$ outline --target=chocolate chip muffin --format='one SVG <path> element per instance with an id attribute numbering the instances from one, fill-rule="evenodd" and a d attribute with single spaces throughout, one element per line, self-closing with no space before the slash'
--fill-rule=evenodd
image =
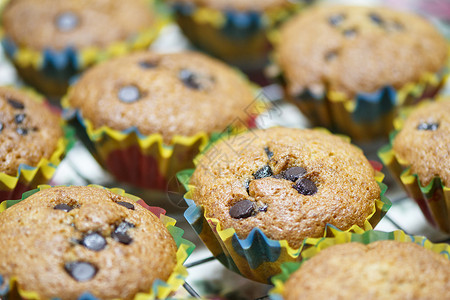
<path id="1" fill-rule="evenodd" d="M 353 225 L 362 227 L 374 211 L 376 201 L 380 199 L 380 188 L 375 179 L 375 172 L 371 165 L 360 150 L 341 138 L 321 131 L 280 128 L 274 128 L 266 130 L 256 130 L 237 136 L 222 140 L 215 144 L 199 158 L 190 182 L 193 187 L 192 200 L 204 208 L 205 217 L 217 219 L 222 229 L 233 228 L 240 239 L 246 238 L 253 229 L 258 228 L 271 240 L 286 240 L 290 247 L 298 249 L 306 237 L 323 237 L 327 223 L 346 231 Z"/>
<path id="2" fill-rule="evenodd" d="M 21 0 L 19 1 L 9 1 L 2 14 L 2 24 L 5 34 L 3 42 L 7 53 L 12 59 L 23 79 L 39 88 L 44 92 L 61 96 L 67 87 L 67 80 L 77 72 L 92 64 L 94 61 L 121 54 L 137 49 L 143 49 L 150 44 L 155 34 L 145 37 L 140 34 L 149 33 L 152 28 L 157 32 L 160 25 L 154 9 L 150 5 L 151 1 L 145 0 L 120 1 L 108 0 L 83 1 L 69 0 L 65 1 L 51 0 L 38 1 L 34 0 Z M 21 53 L 22 49 L 28 53 L 28 59 Z"/>
<path id="3" fill-rule="evenodd" d="M 87 71 L 73 87 L 67 97 L 67 106 L 80 112 L 84 123 L 89 122 L 87 130 L 90 138 L 95 144 L 100 162 L 120 180 L 144 187 L 165 190 L 167 186 L 167 181 L 174 177 L 177 171 L 192 166 L 192 160 L 213 132 L 221 132 L 230 127 L 248 126 L 254 116 L 251 109 L 253 105 L 253 89 L 245 78 L 223 63 L 199 53 L 189 52 L 162 54 L 147 52 L 141 52 L 112 60 L 98 65 Z M 98 132 L 103 131 L 112 138 L 105 138 Z M 127 153 L 119 154 L 113 151 L 121 149 Z M 141 164 L 147 164 L 146 170 L 141 168 Z M 107 147 L 106 142 L 112 144 Z"/>
<path id="4" fill-rule="evenodd" d="M 364 139 L 364 134 L 371 136 L 386 135 L 391 128 L 382 128 L 387 119 L 382 119 L 398 105 L 413 104 L 423 97 L 433 96 L 440 88 L 446 77 L 442 74 L 447 59 L 448 47 L 445 39 L 430 23 L 418 16 L 381 7 L 326 6 L 322 5 L 306 10 L 285 24 L 280 31 L 275 50 L 276 60 L 285 81 L 286 94 L 314 123 L 342 131 L 360 139 Z M 356 130 L 365 126 L 363 130 Z"/>
<path id="5" fill-rule="evenodd" d="M 300 299 L 325 299 L 329 298 L 344 299 L 444 299 L 450 298 L 450 261 L 445 257 L 414 243 L 391 241 L 387 240 L 371 243 L 367 245 L 356 243 L 350 243 L 335 245 L 324 250 L 305 262 L 289 279 L 285 284 L 283 296 L 283 300 Z"/>
<path id="6" fill-rule="evenodd" d="M 58 147 L 58 142 L 64 135 L 61 125 L 61 120 L 59 116 L 50 111 L 49 107 L 35 97 L 28 93 L 11 87 L 0 87 L 0 172 L 4 173 L 11 176 L 17 176 L 21 165 L 36 167 L 42 159 L 49 159 Z"/>
<path id="7" fill-rule="evenodd" d="M 152 213 L 125 196 L 121 196 L 99 187 L 54 187 L 36 193 L 0 214 L 0 243 L 7 246 L 0 248 L 0 273 L 6 281 L 15 276 L 18 285 L 22 290 L 35 292 L 42 298 L 76 299 L 82 294 L 87 292 L 100 299 L 132 299 L 138 292 L 149 293 L 155 280 L 167 280 L 175 267 L 177 247 L 172 237 L 161 221 Z"/>
<path id="8" fill-rule="evenodd" d="M 419 108 L 412 112 L 405 121 L 402 128 L 395 137 L 393 144 L 393 148 L 399 160 L 407 162 L 410 166 L 411 172 L 418 175 L 422 186 L 426 186 L 432 181 L 434 177 L 439 177 L 445 186 L 450 186 L 450 170 L 448 167 L 450 164 L 450 98 L 446 98 L 441 101 L 430 104 Z"/>

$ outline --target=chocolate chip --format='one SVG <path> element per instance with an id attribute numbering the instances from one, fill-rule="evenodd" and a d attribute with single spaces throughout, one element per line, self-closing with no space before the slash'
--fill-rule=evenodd
<path id="1" fill-rule="evenodd" d="M 128 103 L 132 103 L 137 101 L 141 97 L 140 93 L 139 88 L 133 85 L 129 85 L 121 87 L 118 93 L 118 98 L 123 102 Z"/>
<path id="2" fill-rule="evenodd" d="M 326 52 L 325 59 L 327 61 L 331 61 L 337 58 L 338 54 L 336 51 L 331 51 L 327 53 Z"/>
<path id="3" fill-rule="evenodd" d="M 328 20 L 331 25 L 333 26 L 337 26 L 342 23 L 345 18 L 346 17 L 342 14 L 338 14 L 331 16 Z"/>
<path id="4" fill-rule="evenodd" d="M 119 224 L 119 225 L 115 230 L 114 232 L 119 233 L 126 233 L 128 229 L 136 227 L 135 226 L 135 225 L 126 221 L 124 221 Z"/>
<path id="5" fill-rule="evenodd" d="M 369 19 L 370 17 L 371 21 L 378 25 L 382 25 L 384 22 L 382 18 L 377 13 L 373 13 L 373 12 L 369 14 Z"/>
<path id="6" fill-rule="evenodd" d="M 65 12 L 63 13 L 58 15 L 56 19 L 56 25 L 59 30 L 65 32 L 70 31 L 74 29 L 78 26 L 79 22 L 79 19 L 77 15 L 71 12 Z"/>
<path id="7" fill-rule="evenodd" d="M 242 200 L 236 203 L 230 208 L 229 213 L 231 217 L 236 219 L 247 218 L 251 216 L 253 214 L 254 210 L 254 206 L 252 201 L 248 200 Z"/>
<path id="8" fill-rule="evenodd" d="M 73 262 L 69 263 L 66 263 L 64 266 L 65 270 L 69 273 L 69 275 L 77 281 L 86 281 L 91 279 L 95 276 L 97 272 L 97 268 L 91 264 L 87 262 Z"/>
<path id="9" fill-rule="evenodd" d="M 26 116 L 24 113 L 20 113 L 22 114 L 16 114 L 15 117 L 15 121 L 17 124 L 21 124 L 24 120 Z"/>
<path id="10" fill-rule="evenodd" d="M 10 98 L 6 100 L 8 101 L 8 103 L 15 109 L 24 109 L 24 104 L 16 100 Z"/>
<path id="11" fill-rule="evenodd" d="M 269 147 L 265 147 L 264 149 L 266 153 L 266 154 L 270 160 L 273 156 L 275 154 L 271 151 L 270 151 Z"/>
<path id="12" fill-rule="evenodd" d="M 189 70 L 185 69 L 184 69 L 180 71 L 179 76 L 180 80 L 189 88 L 199 90 L 201 87 L 197 79 L 197 78 L 196 74 Z"/>
<path id="13" fill-rule="evenodd" d="M 253 175 L 255 179 L 259 179 L 272 176 L 273 174 L 271 167 L 268 165 L 266 165 L 264 166 L 253 174 Z"/>
<path id="14" fill-rule="evenodd" d="M 294 182 L 298 180 L 298 179 L 302 177 L 306 174 L 306 170 L 304 168 L 300 167 L 290 167 L 292 168 L 288 168 L 285 172 L 284 170 L 283 175 L 284 179 L 289 180 Z"/>
<path id="15" fill-rule="evenodd" d="M 113 232 L 111 235 L 115 240 L 123 244 L 128 245 L 134 240 L 126 233 L 118 232 Z"/>
<path id="16" fill-rule="evenodd" d="M 434 131 L 438 129 L 439 125 L 439 123 L 433 122 L 421 122 L 417 127 L 418 130 Z"/>
<path id="17" fill-rule="evenodd" d="M 247 180 L 246 182 L 245 180 L 244 187 L 249 195 L 249 188 L 250 180 Z"/>
<path id="18" fill-rule="evenodd" d="M 16 132 L 20 135 L 24 136 L 28 134 L 28 129 L 22 127 L 18 127 L 16 130 Z"/>
<path id="19" fill-rule="evenodd" d="M 135 208 L 133 204 L 127 202 L 119 201 L 120 202 L 115 202 L 119 205 L 126 207 L 128 209 L 134 210 Z"/>
<path id="20" fill-rule="evenodd" d="M 266 212 L 268 208 L 268 207 L 265 203 L 263 206 L 259 207 L 258 206 L 258 211 L 261 212 Z"/>
<path id="21" fill-rule="evenodd" d="M 144 69 L 152 69 L 157 67 L 157 63 L 153 61 L 140 61 L 139 64 L 140 67 Z"/>
<path id="22" fill-rule="evenodd" d="M 356 37 L 357 32 L 356 29 L 347 29 L 343 31 L 344 36 L 348 38 L 352 38 Z"/>
<path id="23" fill-rule="evenodd" d="M 105 239 L 101 234 L 95 232 L 87 234 L 83 239 L 82 238 L 81 244 L 88 249 L 95 251 L 99 251 L 105 248 L 106 244 L 106 240 Z"/>
<path id="24" fill-rule="evenodd" d="M 67 212 L 71 211 L 73 208 L 73 207 L 63 203 L 62 204 L 58 204 L 54 206 L 54 209 L 59 210 L 61 210 Z"/>
<path id="25" fill-rule="evenodd" d="M 296 181 L 296 182 L 293 186 L 293 188 L 297 190 L 300 194 L 307 195 L 313 195 L 317 192 L 317 188 L 315 184 L 310 180 L 306 178 L 300 178 L 300 179 Z"/>
<path id="26" fill-rule="evenodd" d="M 4 124 L 0 122 L 0 132 L 3 130 L 4 126 Z"/>

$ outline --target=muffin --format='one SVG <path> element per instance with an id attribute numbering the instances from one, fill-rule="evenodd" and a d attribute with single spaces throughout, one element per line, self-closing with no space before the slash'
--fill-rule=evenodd
<path id="1" fill-rule="evenodd" d="M 50 110 L 49 106 L 36 94 L 11 87 L 0 87 L 0 202 L 7 199 L 17 199 L 26 191 L 46 182 L 51 179 L 71 140 L 70 131 L 62 128 L 63 123 L 59 115 Z"/>
<path id="2" fill-rule="evenodd" d="M 346 237 L 344 242 L 337 239 L 322 239 L 312 250 L 308 258 L 301 263 L 292 264 L 289 269 L 286 264 L 283 274 L 277 276 L 273 279 L 276 288 L 270 292 L 272 299 L 283 300 L 296 299 L 325 299 L 331 297 L 337 299 L 446 299 L 450 297 L 450 261 L 448 257 L 449 245 L 445 244 L 433 244 L 422 237 L 407 236 L 401 231 L 391 233 L 375 232 L 364 232 L 364 238 L 360 235 L 354 235 Z"/>
<path id="3" fill-rule="evenodd" d="M 225 138 L 214 144 L 198 158 L 195 169 L 189 181 L 189 192 L 185 196 L 190 206 L 185 215 L 215 256 L 225 255 L 235 264 L 239 272 L 250 279 L 267 282 L 271 276 L 279 272 L 279 264 L 284 261 L 294 261 L 298 259 L 306 238 L 318 238 L 330 233 L 327 229 L 331 226 L 343 230 L 352 230 L 363 231 L 374 227 L 389 206 L 389 201 L 383 197 L 384 187 L 380 187 L 376 172 L 360 150 L 342 138 L 322 131 L 281 128 L 273 128 L 266 130 L 255 130 L 241 135 Z M 210 224 L 210 228 L 201 224 Z"/>
<path id="4" fill-rule="evenodd" d="M 59 97 L 65 94 L 70 78 L 95 62 L 136 50 L 146 48 L 156 37 L 162 25 L 161 18 L 157 16 L 152 0 L 115 1 L 111 0 L 69 0 L 65 1 L 51 0 L 38 1 L 34 0 L 12 0 L 7 3 L 2 14 L 2 24 L 4 35 L 2 41 L 5 51 L 15 65 L 20 76 L 27 82 L 49 96 Z"/>
<path id="5" fill-rule="evenodd" d="M 251 108 L 254 104 L 252 88 L 246 79 L 221 62 L 198 53 L 190 52 L 163 54 L 141 52 L 112 60 L 96 66 L 84 73 L 70 91 L 63 105 L 68 108 L 79 112 L 79 118 L 87 131 L 88 138 L 94 143 L 95 154 L 102 165 L 120 181 L 130 183 L 136 186 L 165 191 L 170 181 L 180 169 L 192 166 L 192 159 L 206 143 L 213 132 L 223 132 L 229 126 L 238 128 L 248 126 L 254 118 Z"/>
<path id="6" fill-rule="evenodd" d="M 392 119 L 398 107 L 413 105 L 422 99 L 435 95 L 444 83 L 447 77 L 445 70 L 448 48 L 445 38 L 430 24 L 420 17 L 409 13 L 394 11 L 380 7 L 366 7 L 332 6 L 323 5 L 306 10 L 285 24 L 279 31 L 275 40 L 275 60 L 284 81 L 286 97 L 299 107 L 314 125 L 318 125 L 342 132 L 357 140 L 367 140 L 381 136 L 386 136 L 391 129 Z"/>
<path id="7" fill-rule="evenodd" d="M 17 288 L 21 296 L 31 293 L 41 299 L 79 299 L 80 295 L 95 297 L 99 299 L 132 299 L 138 294 L 154 297 L 166 298 L 174 290 L 172 284 L 180 279 L 183 274 L 176 274 L 184 261 L 179 262 L 177 252 L 184 251 L 181 246 L 177 251 L 177 244 L 165 224 L 154 214 L 124 194 L 120 195 L 98 186 L 82 187 L 73 186 L 48 188 L 39 191 L 7 209 L 0 214 L 0 238 L 2 245 L 7 245 L 0 250 L 0 274 L 5 282 L 11 286 L 10 294 Z M 166 290 L 161 295 L 159 290 Z"/>
<path id="8" fill-rule="evenodd" d="M 183 32 L 194 45 L 215 56 L 241 68 L 245 71 L 252 71 L 262 68 L 266 62 L 270 47 L 267 36 L 269 29 L 281 22 L 300 8 L 300 5 L 287 0 L 271 0 L 259 1 L 237 0 L 233 1 L 213 0 L 166 0 L 173 8 L 177 22 Z"/>
<path id="9" fill-rule="evenodd" d="M 412 111 L 403 120 L 400 116 L 395 125 L 397 130 L 392 135 L 391 144 L 380 150 L 379 155 L 383 162 L 403 186 L 411 198 L 417 202 L 429 222 L 440 230 L 450 233 L 450 172 L 449 168 L 450 162 L 450 98 L 447 97 L 433 103 L 425 103 Z"/>

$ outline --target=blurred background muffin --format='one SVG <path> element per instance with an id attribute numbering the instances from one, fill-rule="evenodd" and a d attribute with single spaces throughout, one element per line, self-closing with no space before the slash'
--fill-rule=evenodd
<path id="1" fill-rule="evenodd" d="M 167 54 L 160 54 L 149 52 L 142 52 L 107 61 L 92 68 L 82 75 L 80 79 L 69 92 L 64 107 L 77 111 L 90 140 L 96 146 L 92 149 L 102 165 L 107 169 L 120 181 L 130 183 L 137 186 L 165 191 L 170 180 L 175 180 L 176 171 L 192 166 L 192 160 L 206 144 L 212 133 L 225 131 L 229 128 L 246 128 L 253 124 L 254 116 L 251 112 L 254 104 L 253 88 L 245 77 L 223 63 L 200 53 L 186 52 Z"/>
<path id="2" fill-rule="evenodd" d="M 162 25 L 162 21 L 158 16 L 152 0 L 134 0 L 126 1 L 104 0 L 69 0 L 65 1 L 51 0 L 10 0 L 6 5 L 2 13 L 2 27 L 3 33 L 2 44 L 8 57 L 12 60 L 19 74 L 24 81 L 49 96 L 56 97 L 62 96 L 66 91 L 70 78 L 95 62 L 147 47 L 157 35 Z"/>
<path id="3" fill-rule="evenodd" d="M 275 59 L 285 83 L 286 97 L 299 107 L 314 125 L 318 125 L 342 132 L 358 140 L 368 140 L 381 136 L 387 136 L 397 107 L 417 104 L 420 99 L 434 96 L 445 82 L 448 47 L 445 38 L 427 21 L 416 15 L 378 7 L 363 7 L 319 5 L 301 13 L 283 26 L 276 37 L 275 46 Z"/>
<path id="4" fill-rule="evenodd" d="M 60 116 L 56 113 L 36 95 L 25 91 L 10 87 L 0 87 L 0 202 L 7 199 L 17 199 L 27 190 L 37 187 L 37 185 L 47 183 L 52 177 L 58 164 L 64 155 L 69 142 L 65 137 Z"/>

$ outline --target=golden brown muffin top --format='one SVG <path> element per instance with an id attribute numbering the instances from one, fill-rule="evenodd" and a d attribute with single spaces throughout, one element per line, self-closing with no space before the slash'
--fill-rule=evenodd
<path id="1" fill-rule="evenodd" d="M 411 166 L 411 172 L 418 175 L 422 186 L 428 185 L 435 176 L 441 178 L 443 185 L 450 186 L 450 97 L 440 101 L 431 103 L 425 106 L 420 106 L 411 113 L 404 123 L 402 128 L 395 138 L 393 144 L 393 148 L 398 158 L 408 162 Z"/>
<path id="2" fill-rule="evenodd" d="M 387 85 L 392 86 L 397 89 L 410 82 L 417 82 L 425 72 L 438 72 L 445 64 L 448 49 L 445 38 L 429 23 L 417 15 L 395 11 L 380 7 L 365 7 L 331 6 L 323 5 L 306 10 L 286 23 L 280 31 L 280 41 L 276 48 L 276 56 L 287 81 L 288 92 L 292 96 L 299 95 L 306 87 L 316 91 L 326 89 L 340 92 L 351 98 L 359 92 L 373 92 Z"/>
<path id="3" fill-rule="evenodd" d="M 410 242 L 384 241 L 379 241 L 366 245 L 354 242 L 332 246 L 322 251 L 307 261 L 290 277 L 285 286 L 283 296 L 283 300 L 316 299 L 443 299 L 450 299 L 450 261 L 443 256 Z"/>
<path id="4" fill-rule="evenodd" d="M 104 48 L 115 42 L 124 41 L 135 36 L 139 32 L 152 26 L 156 20 L 147 0 L 130 0 L 124 1 L 106 0 L 13 0 L 7 4 L 2 17 L 5 32 L 16 44 L 39 51 L 47 48 L 60 50 L 70 46 L 78 49 L 86 47 L 97 47 Z"/>
<path id="5" fill-rule="evenodd" d="M 224 228 L 234 228 L 239 238 L 245 238 L 253 228 L 259 228 L 270 238 L 276 240 L 287 240 L 290 246 L 298 248 L 305 237 L 322 237 L 327 222 L 343 230 L 355 225 L 362 226 L 374 207 L 375 200 L 380 199 L 380 189 L 374 178 L 374 170 L 359 149 L 337 136 L 315 130 L 308 130 L 281 128 L 274 128 L 266 130 L 256 130 L 215 143 L 199 160 L 191 181 L 194 186 L 193 200 L 204 207 L 206 217 L 217 218 Z"/>
<path id="6" fill-rule="evenodd" d="M 202 7 L 207 7 L 219 10 L 226 10 L 249 11 L 261 11 L 268 10 L 274 8 L 283 7 L 291 5 L 296 1 L 282 0 L 260 0 L 256 1 L 250 0 L 167 0 L 170 2 L 193 4 Z"/>
<path id="7" fill-rule="evenodd" d="M 60 118 L 56 114 L 52 113 L 44 103 L 40 103 L 27 93 L 10 87 L 0 87 L 0 171 L 9 175 L 16 176 L 20 164 L 25 164 L 31 166 L 36 166 L 43 157 L 49 159 L 57 147 L 58 141 L 63 135 L 60 123 Z"/>
<path id="8" fill-rule="evenodd" d="M 16 276 L 20 287 L 25 290 L 35 291 L 43 298 L 77 299 L 80 294 L 86 291 L 101 299 L 111 299 L 115 298 L 130 299 L 138 292 L 149 292 L 155 279 L 166 280 L 173 271 L 176 261 L 176 245 L 170 234 L 160 220 L 151 212 L 127 198 L 98 187 L 73 187 L 56 187 L 38 192 L 0 214 L 0 264 L 1 275 L 7 278 Z"/>
<path id="9" fill-rule="evenodd" d="M 170 143 L 174 135 L 192 136 L 202 131 L 209 133 L 216 131 L 222 131 L 236 119 L 247 120 L 248 114 L 247 107 L 253 102 L 253 92 L 248 82 L 231 68 L 219 61 L 198 53 L 191 52 L 164 54 L 141 52 L 105 62 L 88 70 L 74 86 L 68 97 L 71 106 L 80 110 L 84 118 L 90 120 L 96 128 L 105 125 L 117 130 L 123 130 L 135 126 L 144 135 L 158 133 L 162 135 L 166 143 Z"/>

